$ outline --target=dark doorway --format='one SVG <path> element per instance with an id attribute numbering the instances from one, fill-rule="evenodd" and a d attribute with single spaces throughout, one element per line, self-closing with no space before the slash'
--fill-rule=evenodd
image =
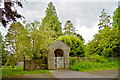
<path id="1" fill-rule="evenodd" d="M 55 57 L 63 57 L 63 53 L 65 52 L 61 49 L 57 49 L 53 52 L 55 53 Z"/>
<path id="2" fill-rule="evenodd" d="M 64 68 L 64 56 L 63 58 L 64 54 L 64 51 L 61 49 L 57 49 L 54 51 L 55 57 L 55 68 L 58 69 L 60 68 Z"/>

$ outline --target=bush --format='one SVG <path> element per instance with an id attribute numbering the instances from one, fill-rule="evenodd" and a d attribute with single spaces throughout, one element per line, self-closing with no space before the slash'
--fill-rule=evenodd
<path id="1" fill-rule="evenodd" d="M 102 30 L 100 30 L 98 34 L 94 35 L 94 39 L 87 44 L 86 49 L 87 50 L 85 50 L 87 55 L 90 54 L 88 55 L 96 54 L 101 55 L 107 58 L 110 57 L 119 57 L 120 55 L 120 42 L 119 38 L 120 38 L 118 35 L 118 30 L 114 28 L 107 27 Z"/>
<path id="2" fill-rule="evenodd" d="M 88 58 L 92 58 L 96 60 L 94 61 L 100 62 L 98 61 L 103 61 L 104 60 L 105 62 L 106 58 L 103 56 L 101 56 L 97 54 L 93 54 L 91 55 L 87 55 Z"/>
<path id="3" fill-rule="evenodd" d="M 116 68 L 120 68 L 120 64 L 118 64 L 118 62 L 120 59 L 116 58 L 118 59 L 115 59 L 111 60 L 104 58 L 100 60 L 92 61 L 88 60 L 90 61 L 79 61 L 76 59 L 72 59 L 72 58 L 69 60 L 74 60 L 74 63 L 70 65 L 69 69 L 77 71 L 90 71 L 88 70 L 92 71 L 90 70 L 96 70 L 109 69 Z"/>
<path id="4" fill-rule="evenodd" d="M 76 61 L 76 57 L 70 57 L 70 65 L 74 64 Z"/>
<path id="5" fill-rule="evenodd" d="M 104 63 L 108 61 L 107 59 L 101 59 L 96 62 Z"/>
<path id="6" fill-rule="evenodd" d="M 85 45 L 84 46 L 83 41 L 76 37 L 71 35 L 67 36 L 62 36 L 57 39 L 62 41 L 70 47 L 70 56 L 75 57 L 75 56 L 84 57 L 85 56 L 84 52 L 86 51 L 84 51 Z"/>

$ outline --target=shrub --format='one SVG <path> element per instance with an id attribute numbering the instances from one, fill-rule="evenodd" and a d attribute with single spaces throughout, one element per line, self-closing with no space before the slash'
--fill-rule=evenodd
<path id="1" fill-rule="evenodd" d="M 103 59 L 94 61 L 89 61 L 91 60 L 87 61 L 81 61 L 83 60 L 79 61 L 76 59 L 72 59 L 74 60 L 74 64 L 73 62 L 69 67 L 69 69 L 77 71 L 90 71 L 88 70 L 92 71 L 90 70 L 96 70 L 109 69 L 116 68 L 120 68 L 120 64 L 118 64 L 118 62 L 120 59 L 116 58 L 118 59 L 113 59 L 111 60 L 104 58 Z M 71 58 L 70 60 L 72 60 Z"/>
<path id="2" fill-rule="evenodd" d="M 84 46 L 83 41 L 76 37 L 71 35 L 67 36 L 62 36 L 57 39 L 62 41 L 70 47 L 70 56 L 74 57 L 77 56 L 84 57 L 85 56 L 84 52 L 86 51 L 84 51 L 85 45 Z"/>
<path id="3" fill-rule="evenodd" d="M 101 56 L 97 54 L 93 54 L 91 55 L 87 55 L 88 58 L 92 58 L 99 62 L 99 61 L 103 60 L 102 61 L 106 59 L 104 56 Z"/>
<path id="4" fill-rule="evenodd" d="M 70 65 L 74 64 L 76 61 L 76 57 L 70 57 Z"/>

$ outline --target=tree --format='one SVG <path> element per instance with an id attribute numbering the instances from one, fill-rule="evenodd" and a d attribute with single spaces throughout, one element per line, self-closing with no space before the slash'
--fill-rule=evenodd
<path id="1" fill-rule="evenodd" d="M 49 44 L 51 44 L 54 40 L 53 36 L 54 34 L 55 33 L 48 28 L 47 27 L 40 29 L 41 24 L 40 22 L 36 20 L 36 21 L 30 23 L 26 23 L 24 27 L 20 22 L 16 23 L 12 23 L 10 26 L 10 27 L 6 36 L 6 46 L 8 47 L 8 51 L 10 48 L 10 56 L 8 58 L 7 65 L 10 64 L 14 67 L 18 61 L 23 61 L 23 59 L 34 59 L 34 60 L 39 58 L 43 59 L 47 56 L 48 48 L 47 48 Z"/>
<path id="2" fill-rule="evenodd" d="M 20 35 L 21 34 L 22 34 L 24 30 L 24 26 L 19 22 L 15 22 L 17 23 L 12 23 L 9 27 L 7 35 L 5 37 L 5 42 L 6 42 L 5 46 L 9 54 L 9 56 L 8 56 L 6 65 L 11 65 L 14 69 L 14 67 L 17 63 L 18 60 L 19 62 L 21 58 L 18 57 L 21 57 L 17 55 L 19 51 L 17 50 L 21 47 L 18 48 L 16 44 L 18 43 L 18 38 Z M 20 40 L 22 40 L 21 38 Z"/>
<path id="3" fill-rule="evenodd" d="M 118 6 L 118 9 L 117 7 L 113 15 L 113 27 L 114 27 L 120 30 L 120 6 Z"/>
<path id="4" fill-rule="evenodd" d="M 54 37 L 52 36 L 54 36 L 54 32 L 48 28 L 47 27 L 41 28 L 40 29 L 41 24 L 39 20 L 36 20 L 33 22 L 25 24 L 25 31 L 21 33 L 17 39 L 19 40 L 16 42 L 17 50 L 18 51 L 16 55 L 21 57 L 22 59 L 24 58 L 26 60 L 30 60 L 34 61 L 39 59 L 40 61 L 40 59 L 47 63 L 47 59 L 45 58 L 47 58 L 47 54 L 49 50 L 48 49 L 48 45 L 49 45 L 54 41 Z M 36 68 L 34 64 L 33 67 L 35 67 Z M 25 67 L 24 65 L 24 69 L 25 71 Z"/>
<path id="5" fill-rule="evenodd" d="M 63 30 L 64 30 L 64 35 L 68 36 L 71 35 L 72 35 L 80 39 L 80 40 L 84 41 L 84 40 L 81 35 L 76 33 L 77 32 L 74 32 L 78 30 L 75 30 L 75 28 L 70 20 L 67 20 L 65 26 Z"/>
<path id="6" fill-rule="evenodd" d="M 57 39 L 62 41 L 70 47 L 70 56 L 73 56 L 71 57 L 75 56 L 84 57 L 85 56 L 84 52 L 85 44 L 84 46 L 83 41 L 76 37 L 72 35 L 68 35 L 70 36 L 62 36 Z"/>
<path id="7" fill-rule="evenodd" d="M 0 34 L 0 56 L 1 58 L 0 59 L 3 59 L 1 60 L 0 61 L 2 61 L 2 65 L 6 65 L 5 64 L 7 60 L 7 52 L 5 50 L 4 41 L 3 40 L 3 36 L 1 35 L 1 31 Z"/>
<path id="8" fill-rule="evenodd" d="M 42 24 L 40 28 L 42 28 L 46 27 L 53 31 L 54 31 L 57 36 L 57 37 L 61 35 L 62 35 L 62 31 L 61 24 L 57 16 L 56 10 L 55 7 L 51 1 L 48 5 L 48 6 L 46 10 L 46 14 L 42 21 Z"/>
<path id="9" fill-rule="evenodd" d="M 8 31 L 7 35 L 5 36 L 6 46 L 7 50 L 9 48 L 10 49 L 10 53 L 15 54 L 17 49 L 16 48 L 16 42 L 18 41 L 17 37 L 18 38 L 22 31 L 23 31 L 24 27 L 20 22 L 16 22 L 18 23 L 12 23 L 9 28 Z"/>
<path id="10" fill-rule="evenodd" d="M 26 47 L 31 49 L 27 51 L 29 51 L 30 52 L 23 51 L 29 54 L 27 54 L 28 57 L 33 59 L 42 58 L 44 57 L 45 58 L 46 53 L 47 55 L 48 49 L 47 48 L 49 44 L 50 44 L 54 41 L 53 34 L 54 36 L 54 32 L 48 28 L 47 27 L 41 28 L 40 29 L 41 23 L 39 21 L 35 21 L 31 23 L 29 23 L 25 26 L 28 27 L 28 31 L 29 29 L 28 33 L 29 37 L 28 35 L 29 39 L 28 40 L 30 40 L 29 43 L 25 43 L 22 45 L 25 45 L 30 44 L 30 46 Z M 22 48 L 21 46 L 21 50 L 24 50 Z M 21 39 L 20 42 L 21 43 L 22 43 Z M 25 41 L 27 42 L 29 41 Z"/>
<path id="11" fill-rule="evenodd" d="M 118 35 L 118 31 L 117 28 L 111 27 L 110 16 L 107 15 L 107 12 L 106 14 L 103 8 L 102 15 L 100 16 L 101 20 L 100 18 L 100 23 L 98 24 L 100 29 L 98 34 L 96 34 L 94 35 L 94 39 L 89 43 L 88 44 L 86 48 L 86 55 L 98 54 L 98 55 L 106 57 L 116 57 L 120 56 L 119 50 L 120 46 L 120 42 L 119 39 L 120 39 Z"/>
<path id="12" fill-rule="evenodd" d="M 75 34 L 75 36 L 84 42 L 85 41 L 81 35 L 79 34 Z"/>
<path id="13" fill-rule="evenodd" d="M 93 40 L 87 45 L 87 51 L 86 49 L 87 54 L 92 55 L 92 54 L 96 54 L 107 57 L 116 57 L 120 56 L 119 50 L 120 46 L 120 42 L 117 33 L 118 35 L 117 30 L 118 29 L 107 27 L 105 28 L 99 32 L 99 33 L 95 35 Z"/>
<path id="14" fill-rule="evenodd" d="M 71 21 L 69 20 L 67 20 L 65 26 L 63 30 L 64 30 L 64 35 L 68 35 L 66 36 L 72 35 L 76 35 L 75 31 L 76 31 L 74 26 L 73 28 L 73 25 Z"/>
<path id="15" fill-rule="evenodd" d="M 100 21 L 99 19 L 100 23 L 98 25 L 100 30 L 101 29 L 102 29 L 106 27 L 110 27 L 111 25 L 110 18 L 111 18 L 105 11 L 105 10 L 104 8 L 101 12 L 101 15 L 98 17 L 100 17 Z"/>
<path id="16" fill-rule="evenodd" d="M 25 18 L 20 14 L 18 13 L 16 7 L 15 9 L 15 5 L 19 6 L 19 7 L 23 8 L 23 6 L 21 2 L 19 1 L 21 0 L 12 1 L 14 0 L 1 0 L 0 3 L 2 4 L 3 3 L 4 7 L 2 8 L 0 8 L 1 15 L 0 16 L 1 20 L 0 21 L 4 27 L 6 27 L 8 23 L 12 22 L 16 22 L 18 18 Z M 2 2 L 2 1 L 3 1 L 4 2 Z M 14 9 L 13 10 L 13 8 L 14 8 Z"/>

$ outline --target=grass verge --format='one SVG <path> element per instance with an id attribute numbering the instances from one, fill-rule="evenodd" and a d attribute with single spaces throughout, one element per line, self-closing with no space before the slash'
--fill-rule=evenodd
<path id="1" fill-rule="evenodd" d="M 29 74 L 33 74 L 46 73 L 50 73 L 50 71 L 48 70 L 41 70 L 29 71 L 25 71 L 21 68 L 14 68 L 16 69 L 8 68 L 2 68 L 2 77 L 16 76 L 18 75 Z"/>
<path id="2" fill-rule="evenodd" d="M 84 71 L 82 72 L 87 71 L 91 71 L 98 70 L 111 69 L 120 68 L 120 64 L 118 64 L 119 59 L 115 59 L 111 60 L 105 59 L 106 60 L 92 61 L 74 61 L 74 63 L 70 65 L 69 69 L 76 71 Z"/>

